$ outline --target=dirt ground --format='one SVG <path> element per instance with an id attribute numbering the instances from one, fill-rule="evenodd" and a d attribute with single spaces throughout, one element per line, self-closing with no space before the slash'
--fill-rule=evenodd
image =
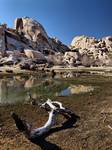
<path id="1" fill-rule="evenodd" d="M 46 140 L 53 144 L 54 148 L 49 146 L 49 150 L 61 149 L 64 150 L 112 150 L 112 91 L 112 77 L 101 77 L 97 76 L 96 78 L 92 77 L 88 77 L 84 76 L 86 77 L 74 79 L 74 83 L 79 84 L 84 84 L 91 85 L 95 87 L 95 90 L 92 92 L 81 94 L 72 95 L 67 97 L 56 97 L 55 99 L 59 100 L 61 102 L 67 107 L 76 113 L 81 118 L 74 125 L 74 127 L 69 128 L 55 132 L 47 137 Z M 48 115 L 45 111 L 41 109 L 36 106 L 31 106 L 30 104 L 26 104 L 24 105 L 20 104 L 16 106 L 8 106 L 0 107 L 0 150 L 41 150 L 41 148 L 37 145 L 26 139 L 24 135 L 18 131 L 18 130 L 15 125 L 14 122 L 10 116 L 10 112 L 13 111 L 20 115 L 21 117 L 31 123 L 35 127 L 39 127 L 43 125 L 47 119 Z M 65 121 L 65 119 L 61 116 L 59 116 L 57 122 L 56 127 L 61 126 L 61 123 Z"/>

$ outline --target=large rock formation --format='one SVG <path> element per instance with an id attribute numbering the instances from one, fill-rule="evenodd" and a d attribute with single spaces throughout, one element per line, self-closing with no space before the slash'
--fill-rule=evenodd
<path id="1" fill-rule="evenodd" d="M 45 30 L 41 24 L 35 20 L 31 19 L 33 18 L 26 17 L 24 18 L 17 18 L 15 21 L 14 27 L 18 32 L 19 34 L 24 36 L 29 42 L 30 45 L 33 49 L 40 50 L 40 51 L 45 48 L 49 48 L 47 49 L 51 48 L 49 38 Z"/>
<path id="2" fill-rule="evenodd" d="M 68 48 L 68 47 L 58 40 L 53 38 L 50 38 L 47 34 L 45 30 L 41 24 L 35 20 L 31 18 L 27 17 L 22 17 L 24 18 L 17 18 L 14 23 L 14 29 L 9 28 L 8 29 L 6 25 L 0 25 L 0 50 L 21 50 L 28 49 L 37 50 L 45 54 L 48 54 L 54 51 L 55 52 L 64 52 L 71 49 Z"/>
<path id="3" fill-rule="evenodd" d="M 15 20 L 14 29 L 16 29 L 20 35 L 27 39 L 30 46 L 35 50 L 41 51 L 42 53 L 46 53 L 46 51 L 48 51 L 52 50 L 57 52 L 66 51 L 69 49 L 66 45 L 62 44 L 59 40 L 51 38 L 48 36 L 45 30 L 41 24 L 35 20 L 31 18 L 27 17 L 23 18 L 18 18 Z"/>
<path id="4" fill-rule="evenodd" d="M 56 38 L 50 38 L 47 34 L 44 28 L 40 23 L 33 19 L 28 17 L 25 17 L 21 18 L 17 18 L 14 23 L 14 29 L 10 28 L 8 28 L 6 24 L 0 25 L 0 59 L 1 57 L 0 64 L 2 66 L 7 64 L 14 65 L 18 62 L 18 64 L 21 60 L 20 66 L 21 64 L 22 68 L 32 68 L 31 65 L 35 66 L 35 64 L 46 63 L 46 61 L 51 64 L 61 64 L 62 62 L 62 54 L 67 51 L 70 51 L 70 49 Z M 15 62 L 15 58 L 20 61 L 18 61 L 17 60 L 15 64 Z M 52 60 L 50 59 L 53 58 Z"/>
<path id="5" fill-rule="evenodd" d="M 41 52 L 28 49 L 25 49 L 24 52 L 27 57 L 28 58 L 33 59 L 37 58 L 35 59 L 45 59 L 44 55 L 41 53 Z"/>
<path id="6" fill-rule="evenodd" d="M 111 63 L 110 57 L 111 53 L 110 53 L 112 50 L 112 38 L 111 36 L 97 40 L 97 39 L 93 37 L 82 36 L 78 36 L 74 38 L 71 43 L 71 49 L 74 50 L 78 50 L 79 54 L 80 52 L 81 58 L 80 56 L 82 64 L 82 65 L 87 66 L 95 66 L 110 65 Z"/>
<path id="7" fill-rule="evenodd" d="M 112 51 L 112 36 L 108 36 L 103 38 L 102 39 L 103 42 L 104 40 L 106 47 L 107 48 Z"/>
<path id="8" fill-rule="evenodd" d="M 59 52 L 64 53 L 67 51 L 70 51 L 70 47 L 69 49 L 68 46 L 64 45 L 58 38 L 54 37 L 49 39 L 51 40 L 50 41 L 52 48 L 55 52 Z"/>
<path id="9" fill-rule="evenodd" d="M 76 66 L 82 63 L 80 62 L 81 56 L 79 52 L 78 51 L 72 52 L 74 51 L 68 51 L 70 52 L 65 52 L 64 56 L 62 57 L 64 58 L 63 61 L 66 65 L 70 65 L 72 68 L 72 66 Z"/>
<path id="10" fill-rule="evenodd" d="M 92 47 L 94 45 L 98 43 L 98 40 L 96 38 L 92 37 L 88 37 L 83 35 L 84 36 L 78 36 L 74 38 L 73 39 L 71 43 L 71 45 L 74 49 L 75 48 L 88 49 Z"/>
<path id="11" fill-rule="evenodd" d="M 70 67 L 82 65 L 87 67 L 92 66 L 110 66 L 112 63 L 112 36 L 110 36 L 100 39 L 99 40 L 93 37 L 82 36 L 78 36 L 73 39 L 71 43 L 70 47 L 69 47 L 65 45 L 59 40 L 57 38 L 53 38 L 49 37 L 44 28 L 40 23 L 33 19 L 28 17 L 24 17 L 22 18 L 17 18 L 14 23 L 14 29 L 8 28 L 6 24 L 0 25 L 0 65 L 10 64 L 14 64 L 19 63 L 22 69 L 23 68 L 33 68 L 30 66 L 34 66 L 37 64 L 46 63 L 46 62 L 51 65 L 49 66 L 56 65 L 61 65 L 70 66 Z"/>

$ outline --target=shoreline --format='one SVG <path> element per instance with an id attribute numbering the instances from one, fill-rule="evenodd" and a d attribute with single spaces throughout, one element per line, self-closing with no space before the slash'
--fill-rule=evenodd
<path id="1" fill-rule="evenodd" d="M 82 66 L 69 68 L 70 67 L 63 68 L 65 67 L 55 66 L 49 69 L 52 69 L 50 70 L 61 71 L 68 71 L 66 70 L 71 71 L 110 71 L 108 72 L 112 71 L 112 67 L 86 67 Z"/>
<path id="2" fill-rule="evenodd" d="M 11 66 L 3 66 L 1 67 L 0 68 L 0 75 L 38 75 L 36 74 L 43 72 L 41 73 L 45 72 L 44 73 L 55 71 L 53 72 L 58 73 L 71 72 L 69 71 L 73 72 L 71 71 L 78 73 L 89 72 L 102 73 L 100 72 L 107 73 L 111 73 L 112 71 L 112 67 L 85 67 L 81 66 L 77 67 L 73 67 L 69 68 L 69 67 L 58 66 L 54 66 L 50 68 L 42 68 L 35 71 L 30 70 L 20 69 L 19 67 L 13 66 L 15 67 Z"/>

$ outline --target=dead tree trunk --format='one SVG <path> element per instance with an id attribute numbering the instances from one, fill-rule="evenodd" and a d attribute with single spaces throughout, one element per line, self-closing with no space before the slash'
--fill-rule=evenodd
<path id="1" fill-rule="evenodd" d="M 44 150 L 44 149 L 48 150 L 45 148 L 42 148 L 45 146 L 42 144 L 42 140 L 45 145 L 46 148 L 46 143 L 47 144 L 51 142 L 46 141 L 45 138 L 51 134 L 57 131 L 63 130 L 64 129 L 73 127 L 73 125 L 77 120 L 78 118 L 79 120 L 79 117 L 73 113 L 73 112 L 66 108 L 61 105 L 63 104 L 57 101 L 52 101 L 49 99 L 44 103 L 39 106 L 45 109 L 49 110 L 49 116 L 47 121 L 42 127 L 38 128 L 32 128 L 32 126 L 24 120 L 21 119 L 17 114 L 13 113 L 12 112 L 12 117 L 14 120 L 16 125 L 20 132 L 23 132 L 27 138 L 35 143 L 34 141 L 36 138 L 36 144 L 40 145 L 40 147 Z M 62 127 L 56 128 L 51 128 L 54 127 L 56 121 L 57 115 L 59 115 L 60 114 L 67 118 L 68 119 L 64 124 L 63 122 Z M 56 148 L 56 145 L 54 144 L 51 144 L 52 146 L 55 145 Z"/>

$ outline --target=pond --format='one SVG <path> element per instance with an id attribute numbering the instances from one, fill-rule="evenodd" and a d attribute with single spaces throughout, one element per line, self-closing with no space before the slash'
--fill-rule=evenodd
<path id="1" fill-rule="evenodd" d="M 21 103 L 27 103 L 30 99 L 29 95 L 28 94 L 29 92 L 32 96 L 32 98 L 37 99 L 46 98 L 50 98 L 62 96 L 70 96 L 76 94 L 92 92 L 94 89 L 94 87 L 93 87 L 87 83 L 83 85 L 84 84 L 79 84 L 75 82 L 75 77 L 73 78 L 63 79 L 65 78 L 58 78 L 58 79 L 47 77 L 42 78 L 38 78 L 38 76 L 34 76 L 30 75 L 32 76 L 17 76 L 1 78 L 0 81 L 0 104 L 1 106 L 6 105 L 13 105 Z"/>

